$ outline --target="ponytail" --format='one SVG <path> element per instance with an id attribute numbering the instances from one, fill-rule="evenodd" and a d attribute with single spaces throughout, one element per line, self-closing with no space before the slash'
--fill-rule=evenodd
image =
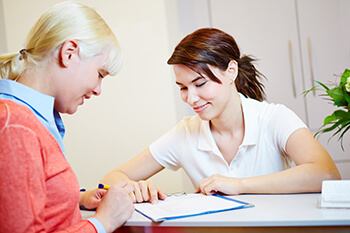
<path id="1" fill-rule="evenodd" d="M 236 77 L 235 83 L 237 90 L 245 96 L 251 98 L 255 99 L 259 101 L 263 101 L 266 98 L 264 90 L 264 85 L 258 80 L 266 77 L 257 70 L 253 64 L 256 60 L 246 55 L 244 55 L 237 61 L 238 63 L 238 67 L 239 69 L 237 79 Z"/>
<path id="2" fill-rule="evenodd" d="M 19 53 L 14 53 L 12 54 L 8 54 L 0 55 L 0 75 L 1 79 L 6 79 L 15 80 L 20 76 L 24 69 L 23 61 L 21 59 L 22 55 Z"/>

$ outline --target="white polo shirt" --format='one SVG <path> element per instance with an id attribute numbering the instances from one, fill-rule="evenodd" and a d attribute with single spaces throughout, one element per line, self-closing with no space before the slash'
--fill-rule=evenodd
<path id="1" fill-rule="evenodd" d="M 155 160 L 164 167 L 169 169 L 176 170 L 182 167 L 197 188 L 200 180 L 215 174 L 219 174 L 224 176 L 240 178 L 258 176 L 278 172 L 291 167 L 292 160 L 285 152 L 286 143 L 290 135 L 299 128 L 308 128 L 297 115 L 283 105 L 279 104 L 270 104 L 266 102 L 260 102 L 253 99 L 247 98 L 240 94 L 245 124 L 245 135 L 236 155 L 229 165 L 219 150 L 212 135 L 208 121 L 201 120 L 198 115 L 186 117 L 175 126 L 174 128 L 150 145 L 149 149 Z"/>

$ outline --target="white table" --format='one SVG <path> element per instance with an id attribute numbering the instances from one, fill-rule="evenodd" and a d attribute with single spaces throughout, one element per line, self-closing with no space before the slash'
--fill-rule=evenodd
<path id="1" fill-rule="evenodd" d="M 233 198 L 254 204 L 255 207 L 204 215 L 156 223 L 136 212 L 132 216 L 118 232 L 166 232 L 195 232 L 232 232 L 236 230 L 240 232 L 293 232 L 297 229 L 307 230 L 307 232 L 350 232 L 350 209 L 322 209 L 317 206 L 321 194 L 288 194 L 284 195 L 238 195 Z M 87 211 L 82 211 L 83 219 L 92 216 L 95 212 Z"/>

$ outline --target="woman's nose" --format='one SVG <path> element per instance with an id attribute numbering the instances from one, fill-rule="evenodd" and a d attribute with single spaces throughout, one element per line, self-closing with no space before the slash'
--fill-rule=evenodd
<path id="1" fill-rule="evenodd" d="M 197 93 L 195 93 L 197 92 L 193 90 L 189 90 L 188 92 L 187 99 L 187 103 L 191 105 L 193 105 L 197 102 L 198 102 L 200 98 L 199 97 Z"/>
<path id="2" fill-rule="evenodd" d="M 97 96 L 100 95 L 102 90 L 101 89 L 101 79 L 98 83 L 98 84 L 94 90 L 93 91 L 93 95 Z"/>

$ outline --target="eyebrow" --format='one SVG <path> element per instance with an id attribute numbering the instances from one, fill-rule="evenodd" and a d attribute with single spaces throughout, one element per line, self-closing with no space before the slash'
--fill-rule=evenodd
<path id="1" fill-rule="evenodd" d="M 200 76 L 196 78 L 191 81 L 191 83 L 194 83 L 200 79 L 205 78 L 201 76 Z M 176 81 L 175 83 L 178 85 L 184 85 L 181 83 Z"/>

